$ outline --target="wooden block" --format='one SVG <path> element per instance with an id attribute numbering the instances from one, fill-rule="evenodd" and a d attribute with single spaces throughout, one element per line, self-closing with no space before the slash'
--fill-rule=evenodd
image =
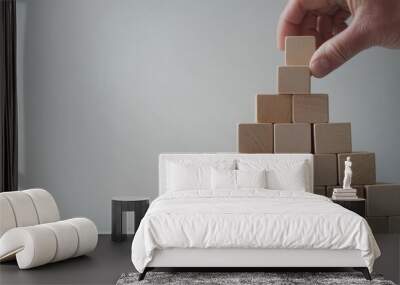
<path id="1" fill-rule="evenodd" d="M 257 123 L 292 123 L 292 95 L 257 95 Z"/>
<path id="2" fill-rule="evenodd" d="M 314 126 L 314 134 L 313 132 L 314 140 L 314 150 L 316 154 L 320 154 L 339 153 L 346 153 L 352 151 L 351 128 L 351 123 L 315 123 Z"/>
<path id="3" fill-rule="evenodd" d="M 288 36 L 285 40 L 285 65 L 298 65 L 309 66 L 310 60 L 316 48 L 316 42 L 314 36 Z"/>
<path id="4" fill-rule="evenodd" d="M 388 217 L 373 217 L 367 216 L 367 221 L 371 229 L 374 234 L 381 233 L 387 233 L 389 232 L 389 228 Z"/>
<path id="5" fill-rule="evenodd" d="M 325 185 L 338 185 L 337 164 L 337 156 L 334 154 L 314 154 L 314 185 L 318 186 Z"/>
<path id="6" fill-rule="evenodd" d="M 333 193 L 334 188 L 340 188 L 340 186 L 327 186 L 326 189 L 326 193 L 327 197 L 331 198 Z"/>
<path id="7" fill-rule="evenodd" d="M 278 94 L 306 94 L 310 93 L 310 86 L 311 82 L 310 71 L 307 66 L 278 66 L 278 72 L 277 70 L 278 78 Z"/>
<path id="8" fill-rule="evenodd" d="M 360 198 L 366 198 L 366 194 L 365 187 L 364 185 L 351 185 L 352 187 L 353 188 L 357 190 L 357 196 Z"/>
<path id="9" fill-rule="evenodd" d="M 321 196 L 326 196 L 326 187 L 324 186 L 314 186 L 314 194 L 323 195 Z"/>
<path id="10" fill-rule="evenodd" d="M 241 153 L 273 153 L 273 124 L 264 123 L 260 124 L 238 124 L 238 151 Z"/>
<path id="11" fill-rule="evenodd" d="M 312 95 L 300 95 L 292 96 L 292 116 L 293 122 L 321 123 L 325 123 L 329 122 L 329 111 L 328 94 L 314 94 Z"/>
<path id="12" fill-rule="evenodd" d="M 274 124 L 274 153 L 311 153 L 311 125 L 306 123 L 296 123 L 294 124 Z"/>
<path id="13" fill-rule="evenodd" d="M 389 233 L 398 234 L 400 233 L 400 216 L 392 216 L 388 218 L 389 222 Z"/>
<path id="14" fill-rule="evenodd" d="M 376 184 L 375 156 L 375 153 L 363 152 L 358 153 L 344 153 L 338 154 L 338 176 L 339 184 L 343 186 L 344 170 L 344 164 L 346 157 L 350 156 L 352 163 L 352 184 L 357 185 L 369 185 Z"/>
<path id="15" fill-rule="evenodd" d="M 367 216 L 381 217 L 386 216 L 400 216 L 400 184 L 379 184 L 374 185 L 365 185 L 366 192 L 367 202 Z"/>

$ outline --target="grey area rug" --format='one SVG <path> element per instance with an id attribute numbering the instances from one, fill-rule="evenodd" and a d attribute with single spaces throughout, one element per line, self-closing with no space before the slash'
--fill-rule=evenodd
<path id="1" fill-rule="evenodd" d="M 384 280 L 382 276 L 378 275 L 373 275 L 373 281 L 366 280 L 360 272 L 319 272 L 315 273 L 309 272 L 281 272 L 277 273 L 271 272 L 194 272 L 148 272 L 144 280 L 138 282 L 138 273 L 134 273 L 122 274 L 115 285 L 137 285 L 155 284 L 160 285 L 169 284 L 173 285 L 196 284 L 230 285 L 241 284 L 260 284 L 275 285 L 280 284 L 284 285 L 299 284 L 321 284 L 336 285 L 357 284 L 396 285 L 392 281 Z"/>

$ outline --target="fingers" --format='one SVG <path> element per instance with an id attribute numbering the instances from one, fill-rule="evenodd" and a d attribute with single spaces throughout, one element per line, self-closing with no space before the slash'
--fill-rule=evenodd
<path id="1" fill-rule="evenodd" d="M 337 7 L 336 1 L 326 0 L 290 0 L 283 11 L 279 20 L 277 32 L 277 41 L 279 49 L 283 50 L 284 48 L 285 37 L 287 36 L 302 35 L 302 29 L 301 27 L 303 20 L 308 13 L 312 11 L 319 13 L 327 14 L 331 14 Z"/>
<path id="2" fill-rule="evenodd" d="M 351 16 L 351 13 L 348 11 L 341 9 L 334 15 L 333 20 L 333 31 L 332 29 L 333 35 L 335 35 L 341 32 L 345 29 L 347 28 L 346 20 Z"/>
<path id="3" fill-rule="evenodd" d="M 291 0 L 286 6 L 280 17 L 278 24 L 277 33 L 277 41 L 279 49 L 283 50 L 285 45 L 285 37 L 288 36 L 299 35 L 300 31 L 300 25 L 303 19 L 305 12 L 297 0 Z"/>
<path id="4" fill-rule="evenodd" d="M 318 17 L 318 25 L 317 29 L 321 36 L 321 41 L 318 45 L 318 46 L 322 44 L 324 42 L 328 40 L 334 35 L 332 34 L 333 28 L 333 20 L 331 16 L 321 15 L 323 16 Z"/>
<path id="5" fill-rule="evenodd" d="M 304 16 L 304 18 L 300 27 L 300 35 L 314 36 L 316 39 L 317 45 L 319 46 L 322 40 L 321 36 L 317 29 L 318 23 L 318 17 L 315 13 L 309 12 Z"/>
<path id="6" fill-rule="evenodd" d="M 368 34 L 358 27 L 356 23 L 352 23 L 349 27 L 327 41 L 315 52 L 311 59 L 310 64 L 311 73 L 316 77 L 323 77 L 332 71 L 337 68 L 361 51 L 369 47 L 370 45 L 368 41 Z"/>
<path id="7" fill-rule="evenodd" d="M 344 0 L 290 0 L 283 12 L 279 20 L 277 35 L 277 39 L 278 47 L 283 51 L 286 36 L 301 35 L 315 35 L 317 42 L 317 46 L 321 45 L 314 54 L 310 63 L 310 67 L 312 74 L 316 77 L 322 77 L 338 67 L 362 50 L 369 47 L 368 36 L 363 30 L 356 25 L 355 20 L 350 27 L 347 27 L 346 21 L 349 17 L 351 11 Z"/>

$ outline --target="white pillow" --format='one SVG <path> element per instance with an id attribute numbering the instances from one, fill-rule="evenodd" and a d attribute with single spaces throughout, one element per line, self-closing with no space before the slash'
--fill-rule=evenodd
<path id="1" fill-rule="evenodd" d="M 215 190 L 222 189 L 236 189 L 236 170 L 225 170 L 221 169 L 211 168 L 211 189 Z"/>
<path id="2" fill-rule="evenodd" d="M 307 173 L 306 166 L 306 162 L 300 162 L 302 163 L 295 164 L 288 168 L 281 169 L 277 169 L 269 170 L 267 178 L 268 180 L 268 188 L 272 189 L 281 190 L 301 191 L 305 192 L 308 188 L 308 180 L 307 178 L 308 176 L 304 174 Z"/>
<path id="3" fill-rule="evenodd" d="M 262 170 L 238 170 L 236 171 L 237 177 L 237 188 L 266 188 L 267 184 L 266 170 L 264 169 Z"/>
<path id="4" fill-rule="evenodd" d="M 167 191 L 180 191 L 198 189 L 202 189 L 211 190 L 211 168 L 222 169 L 229 169 L 231 170 L 235 168 L 235 160 L 220 160 L 214 161 L 204 160 L 177 160 L 167 162 Z"/>
<path id="5" fill-rule="evenodd" d="M 212 168 L 211 171 L 211 188 L 214 190 L 224 189 L 228 189 L 235 190 L 243 188 L 266 188 L 267 183 L 266 178 L 266 170 L 245 170 L 247 171 L 239 170 L 224 170 Z"/>
<path id="6" fill-rule="evenodd" d="M 265 188 L 276 190 L 305 191 L 310 188 L 310 170 L 306 161 L 294 161 L 277 159 L 275 160 L 270 159 L 266 160 L 262 159 L 240 159 L 238 162 L 238 170 L 254 170 L 256 169 L 261 170 L 263 169 L 267 171 L 266 175 L 267 177 L 267 187 Z"/>

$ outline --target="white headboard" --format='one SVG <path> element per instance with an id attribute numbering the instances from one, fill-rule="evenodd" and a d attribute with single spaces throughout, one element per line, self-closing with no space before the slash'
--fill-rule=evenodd
<path id="1" fill-rule="evenodd" d="M 200 159 L 202 160 L 206 159 L 211 161 L 215 159 L 216 160 L 227 159 L 244 159 L 242 158 L 250 159 L 254 158 L 255 160 L 260 159 L 270 159 L 273 161 L 279 160 L 290 161 L 290 162 L 305 161 L 309 167 L 308 182 L 309 180 L 307 192 L 313 193 L 313 154 L 249 154 L 227 153 L 176 153 L 174 154 L 159 154 L 159 195 L 160 195 L 166 192 L 167 182 L 167 162 L 177 160 L 196 160 Z"/>

